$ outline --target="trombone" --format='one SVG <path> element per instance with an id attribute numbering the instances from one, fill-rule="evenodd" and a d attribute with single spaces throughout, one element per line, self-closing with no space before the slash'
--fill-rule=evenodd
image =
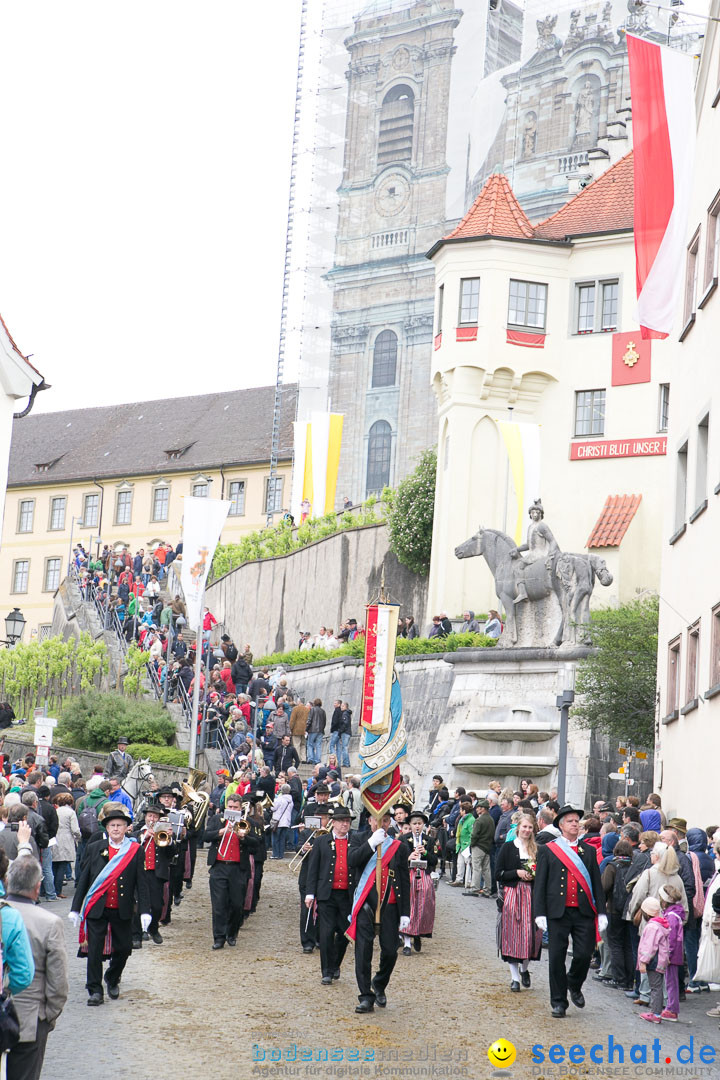
<path id="1" fill-rule="evenodd" d="M 329 833 L 332 829 L 332 822 L 327 825 L 328 826 L 315 828 L 303 845 L 293 857 L 288 866 L 291 873 L 299 872 L 304 861 L 312 849 L 312 846 L 306 851 L 302 850 L 305 846 L 312 843 L 318 836 Z"/>

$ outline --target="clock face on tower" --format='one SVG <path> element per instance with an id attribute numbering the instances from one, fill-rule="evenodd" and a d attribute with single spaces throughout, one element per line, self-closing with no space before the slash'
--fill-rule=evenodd
<path id="1" fill-rule="evenodd" d="M 405 208 L 409 201 L 411 192 L 410 185 L 405 177 L 401 174 L 391 174 L 384 177 L 375 193 L 375 202 L 378 212 L 382 215 L 387 217 L 394 216 Z"/>

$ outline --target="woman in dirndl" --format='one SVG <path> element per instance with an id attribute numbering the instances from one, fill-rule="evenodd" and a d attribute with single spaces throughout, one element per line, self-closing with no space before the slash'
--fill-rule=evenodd
<path id="1" fill-rule="evenodd" d="M 411 941 L 416 951 L 421 951 L 421 938 L 432 937 L 435 914 L 435 884 L 431 875 L 437 865 L 439 856 L 436 842 L 425 831 L 429 819 L 421 810 L 414 810 L 409 814 L 410 833 L 402 837 L 401 841 L 409 846 L 410 891 L 411 899 L 409 927 L 403 932 L 404 945 L 403 955 L 411 955 Z M 419 866 L 420 861 L 426 864 L 424 868 Z"/>
<path id="2" fill-rule="evenodd" d="M 498 852 L 495 869 L 498 885 L 502 890 L 502 907 L 498 929 L 498 947 L 503 959 L 511 967 L 511 992 L 520 992 L 521 986 L 530 987 L 529 961 L 541 959 L 542 933 L 535 925 L 533 910 L 533 886 L 537 854 L 535 836 L 537 829 L 535 818 L 530 814 L 524 814 L 519 820 L 515 840 L 505 842 Z"/>

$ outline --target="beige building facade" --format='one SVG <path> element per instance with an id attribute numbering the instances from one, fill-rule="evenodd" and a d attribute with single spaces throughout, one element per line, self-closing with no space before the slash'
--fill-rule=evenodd
<path id="1" fill-rule="evenodd" d="M 720 574 L 717 561 L 717 538 L 720 527 L 720 376 L 717 363 L 717 345 L 720 332 L 720 295 L 717 290 L 720 198 L 720 118 L 717 105 L 720 98 L 720 28 L 717 22 L 708 22 L 696 85 L 697 145 L 693 190 L 688 221 L 686 264 L 678 270 L 685 278 L 684 297 L 668 347 L 674 372 L 673 399 L 668 436 L 668 456 L 664 479 L 658 670 L 658 710 L 655 781 L 668 815 L 679 815 L 702 827 L 717 818 L 717 763 L 720 752 Z M 720 2 L 713 0 L 711 16 L 720 17 Z"/>
<path id="2" fill-rule="evenodd" d="M 0 556 L 0 606 L 20 607 L 27 621 L 25 640 L 50 633 L 54 593 L 67 570 L 73 546 L 78 543 L 95 552 L 104 545 L 152 550 L 161 539 L 175 546 L 181 540 L 184 496 L 226 498 L 232 503 L 220 543 L 236 542 L 243 534 L 265 527 L 268 512 L 279 518 L 290 492 L 292 432 L 296 395 L 295 386 L 284 387 L 279 466 L 276 480 L 270 481 L 270 449 L 274 387 L 32 416 L 14 424 Z"/>
<path id="3" fill-rule="evenodd" d="M 493 579 L 483 558 L 455 559 L 454 549 L 483 526 L 514 535 L 518 518 L 517 498 L 498 421 L 539 424 L 540 478 L 537 490 L 526 490 L 520 513 L 523 543 L 528 523 L 527 506 L 541 497 L 547 522 L 562 550 L 589 553 L 605 560 L 614 577 L 613 586 L 595 589 L 593 603 L 606 606 L 658 587 L 660 568 L 658 525 L 662 512 L 670 365 L 665 342 L 642 342 L 633 319 L 635 281 L 632 230 L 632 156 L 628 155 L 544 222 L 531 226 L 504 176 L 492 176 L 459 227 L 429 253 L 436 270 L 436 310 L 433 384 L 438 404 L 438 461 L 433 544 L 427 617 L 444 610 L 454 617 L 469 608 L 481 613 L 498 606 Z"/>

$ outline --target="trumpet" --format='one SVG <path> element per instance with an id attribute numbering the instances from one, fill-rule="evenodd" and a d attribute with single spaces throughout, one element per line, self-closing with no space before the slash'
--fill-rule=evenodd
<path id="1" fill-rule="evenodd" d="M 170 846 L 174 839 L 173 831 L 172 827 L 168 827 L 163 825 L 158 825 L 154 831 L 153 836 L 156 846 L 160 848 L 164 848 Z"/>
<path id="2" fill-rule="evenodd" d="M 305 859 L 310 853 L 311 848 L 304 852 L 301 847 L 296 853 L 288 865 L 288 869 L 294 873 L 299 871 Z M 332 829 L 332 824 L 330 823 L 325 827 L 319 827 L 315 828 L 304 844 L 311 844 L 318 836 L 329 833 Z"/>

